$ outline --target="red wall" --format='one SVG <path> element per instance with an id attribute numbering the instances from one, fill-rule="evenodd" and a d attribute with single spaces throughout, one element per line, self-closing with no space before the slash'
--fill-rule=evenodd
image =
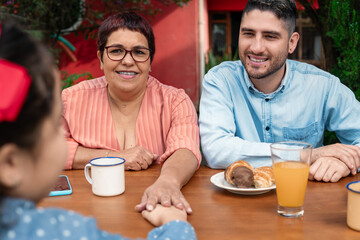
<path id="1" fill-rule="evenodd" d="M 151 74 L 158 78 L 161 82 L 184 89 L 193 101 L 196 106 L 198 105 L 199 95 L 199 66 L 198 19 L 198 1 L 190 1 L 187 6 L 180 8 L 175 6 L 163 8 L 164 14 L 158 14 L 151 22 L 155 35 L 157 51 L 152 66 L 152 70 Z"/>
<path id="2" fill-rule="evenodd" d="M 163 83 L 184 89 L 197 107 L 199 96 L 199 57 L 198 48 L 199 50 L 198 35 L 198 1 L 191 1 L 181 9 L 175 5 L 168 6 L 160 5 L 163 11 L 154 17 L 147 17 L 153 29 L 155 35 L 156 51 L 152 65 L 152 70 L 151 74 Z M 65 70 L 68 74 L 90 72 L 93 77 L 98 77 L 103 75 L 96 54 L 96 39 L 91 39 L 85 40 L 83 36 L 71 34 L 63 36 L 72 43 L 76 48 L 74 54 L 78 61 L 72 61 L 70 57 L 64 53 L 61 54 L 60 70 Z"/>
<path id="3" fill-rule="evenodd" d="M 243 11 L 245 7 L 248 0 L 220 0 L 222 1 L 216 0 L 207 0 L 208 2 L 208 10 L 213 11 Z M 312 3 L 313 7 L 316 9 L 318 9 L 318 0 L 307 0 Z M 297 2 L 297 8 L 300 10 L 304 9 L 303 8 L 303 6 Z"/>
<path id="4" fill-rule="evenodd" d="M 208 10 L 213 11 L 241 11 L 244 9 L 247 2 L 247 0 L 220 0 L 222 1 L 216 0 L 207 0 L 208 4 Z"/>

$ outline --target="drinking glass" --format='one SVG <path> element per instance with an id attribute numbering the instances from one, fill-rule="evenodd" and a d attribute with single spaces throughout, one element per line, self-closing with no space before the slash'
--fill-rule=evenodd
<path id="1" fill-rule="evenodd" d="M 278 202 L 278 215 L 286 217 L 298 217 L 303 216 L 304 212 L 303 205 L 309 173 L 309 169 L 312 150 L 312 145 L 305 142 L 289 141 L 287 142 L 278 142 L 270 145 L 271 151 L 271 157 L 273 165 L 273 169 L 275 178 L 277 198 Z"/>

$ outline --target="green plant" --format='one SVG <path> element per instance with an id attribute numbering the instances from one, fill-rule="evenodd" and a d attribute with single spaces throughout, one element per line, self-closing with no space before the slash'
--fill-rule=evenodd
<path id="1" fill-rule="evenodd" d="M 326 34 L 333 39 L 334 45 L 333 43 L 334 48 L 339 54 L 337 58 L 337 64 L 331 69 L 331 73 L 335 75 L 354 92 L 358 100 L 360 100 L 360 22 L 360 17 L 359 12 L 354 7 L 355 1 L 343 1 L 331 0 L 330 5 L 330 14 L 332 17 L 329 23 L 329 28 L 331 28 Z M 326 131 L 324 137 L 324 145 L 335 143 L 339 141 L 335 134 L 335 133 Z"/>
<path id="2" fill-rule="evenodd" d="M 75 83 L 82 79 L 79 78 L 83 78 L 83 80 L 87 79 L 91 79 L 94 77 L 88 72 L 87 72 L 80 74 L 75 73 L 73 74 L 69 74 L 65 71 L 61 71 L 62 75 L 62 80 L 63 86 L 62 84 L 62 89 L 64 89 L 71 86 Z"/>
<path id="3" fill-rule="evenodd" d="M 7 1 L 1 1 L 0 8 L 0 20 L 3 19 L 13 18 L 29 30 L 36 31 L 45 43 L 49 46 L 54 46 L 57 40 L 57 38 L 62 32 L 62 30 L 71 27 L 78 19 L 84 15 L 83 9 L 85 7 L 80 0 L 55 1 L 53 0 L 49 1 L 41 0 L 9 0 Z"/>
<path id="4" fill-rule="evenodd" d="M 126 11 L 135 11 L 141 14 L 149 16 L 153 16 L 162 11 L 160 5 L 166 5 L 175 4 L 182 7 L 191 0 L 159 0 L 155 1 L 145 0 L 68 0 L 64 1 L 52 0 L 1 0 L 0 5 L 0 19 L 13 18 L 20 22 L 30 30 L 38 30 L 42 32 L 44 42 L 53 47 L 58 38 L 61 34 L 72 32 L 83 33 L 85 37 L 95 37 L 94 31 L 98 28 L 100 23 L 108 16 L 115 13 Z M 80 23 L 76 28 L 72 28 L 76 23 Z"/>
<path id="5" fill-rule="evenodd" d="M 359 0 L 348 0 L 344 1 L 334 0 L 317 0 L 319 8 L 314 8 L 313 5 L 314 0 L 295 0 L 298 2 L 304 7 L 306 15 L 310 17 L 321 37 L 325 58 L 325 69 L 340 78 L 342 82 L 354 91 L 358 99 L 360 99 L 360 94 L 359 90 L 360 86 L 359 80 L 360 64 L 360 39 L 359 29 L 360 19 L 360 7 Z"/>
<path id="6" fill-rule="evenodd" d="M 311 18 L 321 36 L 326 62 L 326 70 L 330 72 L 336 76 L 355 93 L 358 100 L 360 100 L 360 26 L 360 5 L 358 4 L 359 0 L 349 0 L 345 1 L 333 0 L 317 0 L 319 6 L 318 10 L 312 7 L 312 0 L 296 0 L 304 6 L 306 14 Z M 339 141 L 334 133 L 325 131 L 324 142 L 325 145 L 334 143 Z"/>
<path id="7" fill-rule="evenodd" d="M 238 52 L 238 50 L 237 49 L 233 57 L 230 53 L 225 53 L 221 56 L 214 56 L 214 55 L 211 50 L 208 52 L 206 57 L 207 61 L 205 63 L 205 73 L 207 72 L 213 67 L 220 64 L 221 62 L 226 61 L 234 61 L 239 59 Z"/>
<path id="8" fill-rule="evenodd" d="M 166 5 L 175 4 L 182 7 L 191 0 L 158 0 L 154 1 L 146 0 L 68 0 L 64 1 L 58 0 L 1 0 L 0 5 L 0 21 L 6 19 L 12 19 L 19 23 L 34 36 L 44 42 L 56 58 L 56 62 L 59 63 L 59 55 L 61 48 L 56 44 L 63 34 L 74 32 L 75 34 L 82 33 L 85 39 L 96 37 L 96 30 L 104 19 L 108 16 L 115 13 L 125 11 L 135 11 L 143 15 L 154 16 L 161 11 L 161 5 Z M 75 73 L 70 75 L 63 71 L 63 88 L 69 87 L 83 77 L 88 79 L 93 77 L 87 72 L 80 74 Z"/>
<path id="9" fill-rule="evenodd" d="M 337 64 L 331 71 L 332 73 L 340 78 L 342 82 L 354 91 L 358 99 L 360 100 L 360 28 L 360 12 L 353 8 L 351 1 L 343 1 L 331 0 L 330 10 L 333 17 L 330 22 L 331 30 L 326 34 L 334 40 L 334 48 L 340 53 L 337 59 Z"/>

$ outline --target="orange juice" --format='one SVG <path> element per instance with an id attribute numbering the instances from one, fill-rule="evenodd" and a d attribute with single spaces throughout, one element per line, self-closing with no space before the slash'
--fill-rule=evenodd
<path id="1" fill-rule="evenodd" d="M 273 164 L 273 169 L 275 177 L 277 198 L 279 206 L 288 207 L 301 207 L 303 204 L 305 193 L 309 172 L 309 164 L 293 161 L 286 161 L 284 162 L 277 162 Z"/>

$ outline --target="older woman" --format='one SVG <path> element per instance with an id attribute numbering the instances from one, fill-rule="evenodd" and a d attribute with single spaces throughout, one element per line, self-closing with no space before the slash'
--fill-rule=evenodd
<path id="1" fill-rule="evenodd" d="M 199 166 L 201 159 L 199 148 L 199 132 L 197 124 L 197 114 L 191 101 L 184 91 L 161 83 L 149 74 L 155 51 L 154 36 L 150 25 L 145 19 L 135 13 L 121 13 L 109 17 L 101 25 L 98 34 L 98 56 L 104 76 L 96 79 L 85 81 L 64 90 L 62 94 L 64 109 L 63 115 L 69 151 L 69 156 L 66 169 L 80 169 L 93 158 L 107 156 L 123 157 L 126 161 L 125 170 L 141 170 L 146 169 L 152 164 L 162 164 L 161 173 L 157 180 L 147 188 L 140 203 L 135 207 L 139 212 L 145 209 L 152 210 L 157 202 L 165 206 L 173 205 L 190 213 L 192 212 L 189 204 L 183 196 L 180 190 L 187 182 Z"/>

